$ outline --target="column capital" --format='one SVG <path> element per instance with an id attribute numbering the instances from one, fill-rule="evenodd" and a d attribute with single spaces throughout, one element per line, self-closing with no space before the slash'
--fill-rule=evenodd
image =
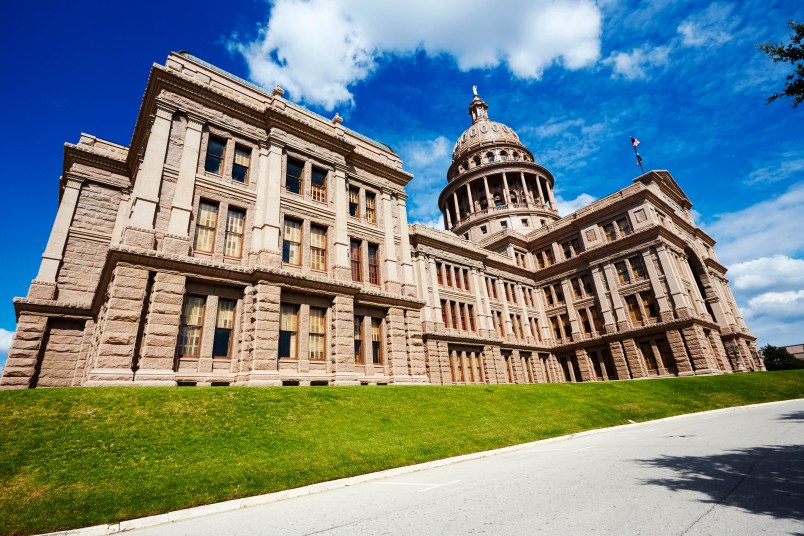
<path id="1" fill-rule="evenodd" d="M 85 183 L 85 178 L 69 173 L 64 175 L 65 181 L 65 188 L 80 189 L 84 181 Z"/>
<path id="2" fill-rule="evenodd" d="M 287 133 L 284 131 L 276 127 L 272 127 L 268 133 L 267 142 L 269 145 L 269 151 L 277 147 L 281 149 L 285 147 L 287 138 Z"/>
<path id="3" fill-rule="evenodd" d="M 194 130 L 201 131 L 206 121 L 204 117 L 200 115 L 193 112 L 187 112 L 186 114 L 188 122 L 186 128 Z"/>
<path id="4" fill-rule="evenodd" d="M 171 120 L 173 115 L 178 109 L 177 107 L 171 104 L 161 100 L 157 100 L 155 103 L 156 110 L 155 111 L 155 117 L 164 119 Z"/>

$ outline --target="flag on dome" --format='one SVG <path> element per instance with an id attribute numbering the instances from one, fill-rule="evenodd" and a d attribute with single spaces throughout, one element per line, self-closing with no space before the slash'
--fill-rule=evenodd
<path id="1" fill-rule="evenodd" d="M 639 140 L 633 137 L 630 137 L 631 143 L 632 141 L 632 145 L 635 149 L 640 143 Z"/>
<path id="2" fill-rule="evenodd" d="M 637 165 L 641 167 L 642 165 L 642 158 L 637 151 L 636 155 L 637 159 Z"/>

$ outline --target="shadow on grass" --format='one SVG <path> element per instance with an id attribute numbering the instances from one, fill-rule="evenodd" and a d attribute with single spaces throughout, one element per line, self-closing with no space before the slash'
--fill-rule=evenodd
<path id="1" fill-rule="evenodd" d="M 804 516 L 804 445 L 769 446 L 741 449 L 710 456 L 667 456 L 650 460 L 639 460 L 643 464 L 653 467 L 675 471 L 676 475 L 668 478 L 646 479 L 645 484 L 662 486 L 675 491 L 693 491 L 703 494 L 702 502 L 739 508 L 750 513 L 770 515 L 776 518 L 800 521 Z"/>

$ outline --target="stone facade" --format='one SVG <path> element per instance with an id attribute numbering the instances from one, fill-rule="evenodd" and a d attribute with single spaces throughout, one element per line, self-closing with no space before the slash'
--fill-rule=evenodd
<path id="1" fill-rule="evenodd" d="M 4 388 L 124 385 L 305 385 L 529 383 L 600 381 L 761 370 L 762 364 L 712 248 L 714 241 L 692 223 L 688 199 L 667 171 L 650 171 L 626 188 L 560 219 L 556 210 L 552 174 L 537 162 L 512 129 L 488 118 L 488 107 L 476 94 L 469 107 L 473 125 L 458 139 L 439 203 L 448 231 L 407 224 L 405 185 L 412 179 L 392 149 L 346 128 L 337 115 L 330 121 L 284 99 L 281 87 L 269 93 L 185 53 L 175 53 L 152 71 L 129 148 L 83 134 L 77 144 L 66 144 L 57 215 L 37 274 L 25 298 L 16 298 L 17 331 L 0 384 Z"/>

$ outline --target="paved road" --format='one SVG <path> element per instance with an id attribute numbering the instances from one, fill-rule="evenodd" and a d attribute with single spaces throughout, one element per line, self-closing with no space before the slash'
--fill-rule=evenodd
<path id="1" fill-rule="evenodd" d="M 138 535 L 326 535 L 543 534 L 744 535 L 769 534 L 804 534 L 804 399 L 776 405 L 736 409 L 616 430 L 544 445 L 308 496 L 130 533 Z"/>

